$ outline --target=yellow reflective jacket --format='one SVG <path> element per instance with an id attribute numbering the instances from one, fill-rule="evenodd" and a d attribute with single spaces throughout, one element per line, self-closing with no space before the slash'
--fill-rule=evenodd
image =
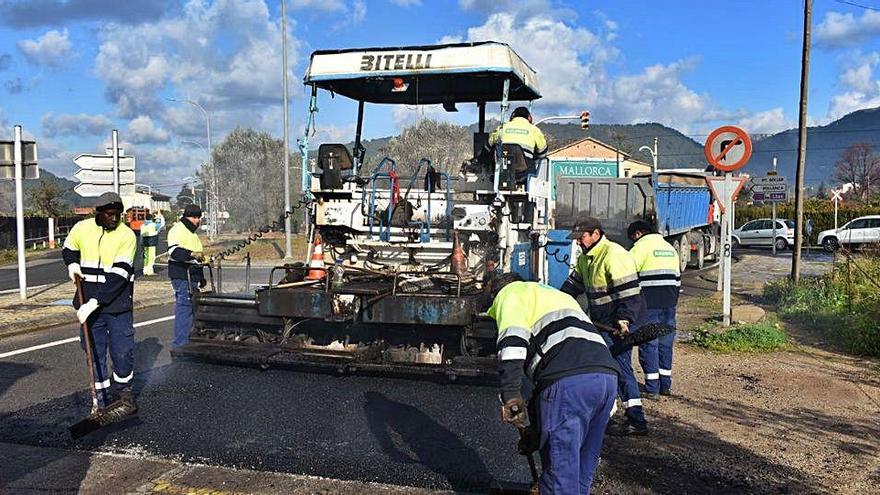
<path id="1" fill-rule="evenodd" d="M 512 282 L 499 292 L 487 314 L 496 321 L 499 332 L 497 340 L 498 358 L 500 362 L 502 395 L 505 401 L 518 396 L 524 373 L 541 389 L 564 377 L 584 373 L 617 373 L 619 369 L 608 349 L 604 340 L 587 316 L 572 297 L 554 288 L 534 282 Z"/>
<path id="2" fill-rule="evenodd" d="M 530 160 L 541 158 L 547 152 L 547 144 L 545 136 L 539 128 L 528 121 L 528 119 L 521 117 L 515 117 L 505 124 L 497 128 L 490 134 L 488 142 L 489 146 L 494 146 L 500 142 L 503 144 L 515 144 L 521 147 L 526 158 Z"/>
<path id="3" fill-rule="evenodd" d="M 179 222 L 175 223 L 168 232 L 168 241 L 169 255 L 168 274 L 171 279 L 187 280 L 187 270 L 189 270 L 189 278 L 194 282 L 198 282 L 204 279 L 202 267 L 196 263 L 192 256 L 193 252 L 203 252 L 202 244 L 196 233 L 197 227 L 183 217 Z"/>
<path id="4" fill-rule="evenodd" d="M 644 312 L 645 304 L 641 293 L 635 261 L 627 250 L 604 236 L 586 252 L 580 255 L 567 281 L 563 284 L 562 291 L 574 296 L 585 293 L 589 302 L 589 314 L 592 319 L 607 326 L 616 326 L 616 321 L 625 320 L 631 323 L 637 322 Z"/>
<path id="5" fill-rule="evenodd" d="M 74 225 L 65 240 L 62 251 L 62 256 L 66 265 L 78 263 L 83 274 L 83 288 L 85 300 L 96 298 L 103 312 L 115 314 L 131 311 L 132 307 L 134 271 L 133 264 L 136 248 L 136 237 L 133 231 L 122 222 L 113 230 L 109 231 L 98 225 L 94 218 L 88 218 Z M 80 306 L 74 296 L 74 307 Z"/>
<path id="6" fill-rule="evenodd" d="M 680 264 L 679 255 L 671 244 L 666 241 L 660 234 L 652 233 L 643 236 L 636 241 L 630 251 L 635 261 L 639 276 L 640 284 L 648 308 L 663 308 L 672 307 L 677 304 L 680 288 Z"/>

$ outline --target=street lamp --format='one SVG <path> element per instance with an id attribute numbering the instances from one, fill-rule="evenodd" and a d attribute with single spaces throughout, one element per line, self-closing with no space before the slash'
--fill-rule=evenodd
<path id="1" fill-rule="evenodd" d="M 638 149 L 640 151 L 649 153 L 652 157 L 653 163 L 653 172 L 656 173 L 658 164 L 658 139 L 656 136 L 654 139 L 653 148 L 646 146 L 642 146 Z"/>
<path id="2" fill-rule="evenodd" d="M 217 199 L 217 183 L 216 172 L 213 165 L 211 139 L 211 133 L 210 116 L 206 110 L 198 103 L 189 99 L 180 99 L 168 97 L 168 101 L 187 103 L 199 109 L 202 113 L 205 119 L 206 123 L 208 166 L 211 175 L 210 180 L 214 198 L 209 214 L 210 224 L 208 231 L 210 240 L 215 240 L 217 233 L 217 226 L 218 214 L 217 210 L 219 206 Z"/>

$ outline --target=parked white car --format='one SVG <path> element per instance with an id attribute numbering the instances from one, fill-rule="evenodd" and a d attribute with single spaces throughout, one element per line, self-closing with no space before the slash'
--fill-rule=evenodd
<path id="1" fill-rule="evenodd" d="M 861 245 L 873 243 L 880 243 L 880 215 L 873 215 L 856 218 L 837 229 L 826 230 L 819 233 L 817 241 L 827 252 L 834 252 L 842 246 L 855 247 Z"/>
<path id="2" fill-rule="evenodd" d="M 765 246 L 770 247 L 775 242 L 777 250 L 782 250 L 794 246 L 794 230 L 795 226 L 794 222 L 790 220 L 777 218 L 776 235 L 775 240 L 773 236 L 773 221 L 769 218 L 763 218 L 750 221 L 733 231 L 732 236 L 733 247 L 744 246 Z"/>

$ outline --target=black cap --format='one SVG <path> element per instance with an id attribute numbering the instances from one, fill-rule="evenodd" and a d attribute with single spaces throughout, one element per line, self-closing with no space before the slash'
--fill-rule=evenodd
<path id="1" fill-rule="evenodd" d="M 190 204 L 185 207 L 182 216 L 185 217 L 200 218 L 202 215 L 202 211 L 199 206 L 194 204 Z"/>
<path id="2" fill-rule="evenodd" d="M 592 232 L 596 230 L 602 230 L 601 222 L 596 218 L 588 215 L 584 215 L 578 217 L 572 230 L 567 239 L 577 239 L 587 232 Z"/>
<path id="3" fill-rule="evenodd" d="M 528 119 L 531 115 L 529 109 L 524 106 L 520 106 L 513 111 L 511 115 L 511 119 L 519 117 Z"/>
<path id="4" fill-rule="evenodd" d="M 630 239 L 636 232 L 640 231 L 646 234 L 655 232 L 653 228 L 647 221 L 643 220 L 638 220 L 631 223 L 628 227 L 627 231 L 627 235 Z"/>
<path id="5" fill-rule="evenodd" d="M 97 210 L 110 209 L 116 209 L 123 210 L 124 206 L 121 197 L 117 193 L 107 192 L 102 194 L 97 198 L 95 200 L 93 204 Z"/>

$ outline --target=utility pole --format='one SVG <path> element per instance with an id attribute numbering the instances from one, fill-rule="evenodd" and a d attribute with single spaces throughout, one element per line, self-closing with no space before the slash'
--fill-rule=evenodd
<path id="1" fill-rule="evenodd" d="M 285 258 L 292 258 L 292 245 L 290 212 L 291 206 L 290 180 L 289 159 L 289 127 L 288 88 L 287 31 L 286 0 L 281 0 L 282 32 L 282 47 L 283 91 L 283 129 L 284 135 L 283 139 L 284 153 L 283 161 L 284 173 L 284 194 L 285 216 L 284 220 L 285 234 Z"/>
<path id="2" fill-rule="evenodd" d="M 803 242 L 804 185 L 805 166 L 807 139 L 807 106 L 810 45 L 812 4 L 812 0 L 805 0 L 804 10 L 803 48 L 801 74 L 799 117 L 799 141 L 796 173 L 795 196 L 795 236 L 791 272 L 791 278 L 794 283 L 798 283 L 800 275 L 801 250 Z"/>

